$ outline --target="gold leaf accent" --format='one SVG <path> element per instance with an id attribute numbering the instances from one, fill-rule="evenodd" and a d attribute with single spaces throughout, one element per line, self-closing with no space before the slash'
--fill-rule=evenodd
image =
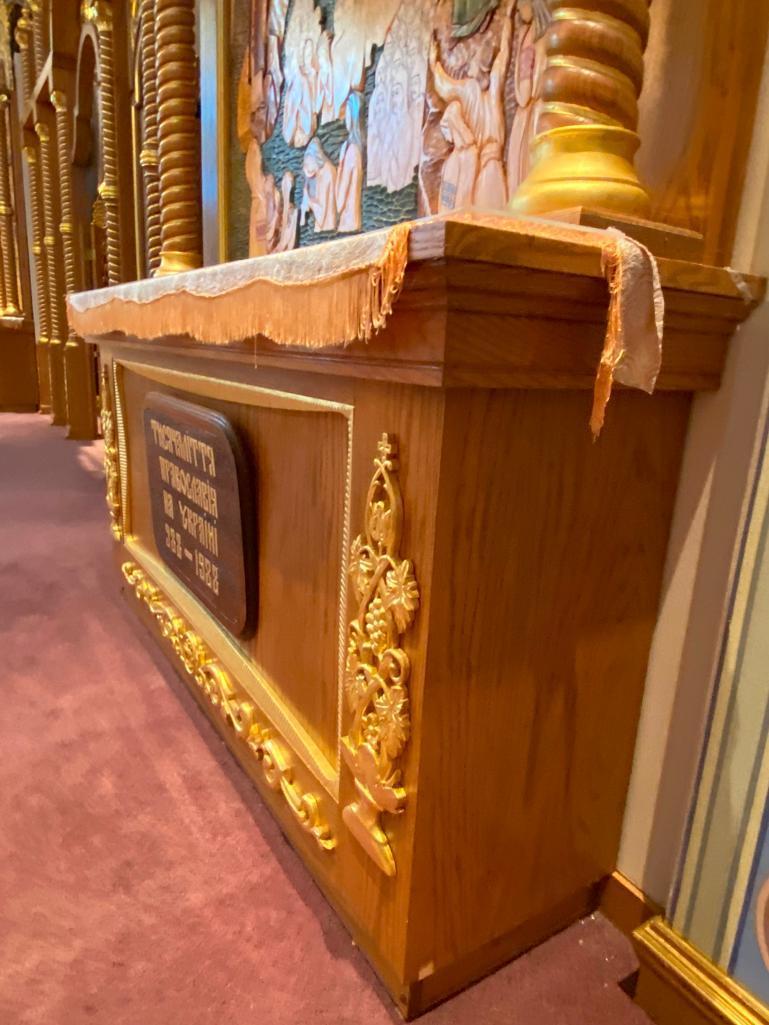
<path id="1" fill-rule="evenodd" d="M 124 578 L 133 589 L 137 598 L 145 604 L 156 621 L 162 637 L 168 641 L 184 668 L 213 707 L 218 710 L 223 720 L 261 765 L 268 786 L 283 796 L 299 825 L 312 836 L 322 850 L 329 851 L 335 849 L 336 841 L 322 813 L 321 801 L 313 794 L 303 791 L 294 778 L 294 755 L 269 725 L 259 722 L 257 707 L 238 687 L 207 645 L 191 628 L 167 598 L 137 564 L 125 561 L 121 568 Z"/>
<path id="2" fill-rule="evenodd" d="M 396 477 L 395 442 L 386 434 L 382 434 L 374 461 L 375 471 L 367 493 L 365 533 L 352 541 L 349 570 L 358 604 L 358 615 L 350 622 L 344 684 L 352 721 L 342 743 L 343 755 L 354 776 L 358 799 L 344 808 L 343 820 L 378 866 L 390 877 L 396 874 L 395 858 L 380 820 L 380 814 L 402 812 L 406 798 L 398 762 L 410 735 L 409 699 L 406 685 L 410 670 L 409 658 L 400 645 L 400 637 L 412 623 L 419 605 L 419 590 L 411 561 L 398 557 L 403 517 L 401 496 Z"/>
<path id="3" fill-rule="evenodd" d="M 101 368 L 101 420 L 104 443 L 104 465 L 106 485 L 106 501 L 109 512 L 113 537 L 119 541 L 123 538 L 120 478 L 118 450 L 117 446 L 110 375 L 106 365 Z"/>

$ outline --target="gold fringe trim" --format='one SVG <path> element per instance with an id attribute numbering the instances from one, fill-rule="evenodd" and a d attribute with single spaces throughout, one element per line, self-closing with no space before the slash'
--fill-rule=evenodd
<path id="1" fill-rule="evenodd" d="M 202 342 L 220 344 L 261 336 L 281 345 L 316 348 L 350 343 L 358 339 L 368 340 L 385 325 L 401 289 L 408 260 L 410 223 L 395 225 L 389 233 L 380 256 L 373 263 L 347 268 L 325 277 L 305 282 L 283 282 L 268 278 L 256 279 L 217 296 L 203 296 L 184 291 L 172 292 L 145 303 L 119 298 L 83 311 L 68 307 L 69 322 L 74 332 L 81 336 L 94 336 L 116 332 L 145 339 L 186 334 Z"/>
<path id="2" fill-rule="evenodd" d="M 615 369 L 626 353 L 622 342 L 622 325 L 620 307 L 621 290 L 623 286 L 621 254 L 617 240 L 607 240 L 602 247 L 602 267 L 609 289 L 609 304 L 607 320 L 607 328 L 604 344 L 595 379 L 592 410 L 590 420 L 590 429 L 594 439 L 598 437 L 604 424 L 606 408 L 611 396 Z"/>

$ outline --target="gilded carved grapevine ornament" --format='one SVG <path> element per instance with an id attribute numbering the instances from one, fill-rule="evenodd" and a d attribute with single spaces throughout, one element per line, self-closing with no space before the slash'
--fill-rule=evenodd
<path id="1" fill-rule="evenodd" d="M 121 567 L 124 578 L 155 619 L 162 637 L 168 641 L 187 674 L 193 679 L 201 694 L 220 715 L 223 721 L 261 766 L 267 786 L 282 795 L 295 819 L 304 831 L 310 835 L 323 851 L 332 851 L 337 843 L 323 815 L 321 803 L 315 795 L 303 790 L 295 778 L 293 754 L 268 724 L 260 722 L 258 709 L 245 693 L 241 691 L 207 645 L 190 627 L 174 606 L 137 564 L 126 561 Z"/>
<path id="2" fill-rule="evenodd" d="M 115 540 L 121 541 L 123 537 L 119 459 L 115 426 L 111 383 L 109 372 L 106 366 L 102 366 L 101 375 L 101 421 L 104 444 L 104 464 L 106 488 L 106 501 L 109 512 L 111 532 Z"/>
<path id="3" fill-rule="evenodd" d="M 374 462 L 375 471 L 367 493 L 365 532 L 352 543 L 349 571 L 359 610 L 350 624 L 345 673 L 345 693 L 352 719 L 341 749 L 355 780 L 357 799 L 343 809 L 344 822 L 376 863 L 389 877 L 396 874 L 395 858 L 380 820 L 381 814 L 402 812 L 406 798 L 398 762 L 410 735 L 410 718 L 407 685 L 410 669 L 409 657 L 400 646 L 401 635 L 412 625 L 419 602 L 419 592 L 411 561 L 399 557 L 403 515 L 401 497 L 395 473 L 397 467 L 394 442 L 383 433 Z"/>

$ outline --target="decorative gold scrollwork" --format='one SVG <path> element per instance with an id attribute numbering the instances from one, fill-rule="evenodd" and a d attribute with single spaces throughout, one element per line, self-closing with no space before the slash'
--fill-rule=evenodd
<path id="1" fill-rule="evenodd" d="M 315 795 L 302 790 L 294 777 L 293 755 L 268 725 L 258 722 L 256 706 L 243 694 L 203 640 L 193 632 L 181 615 L 138 565 L 127 561 L 121 567 L 124 578 L 133 589 L 137 598 L 145 604 L 156 621 L 162 637 L 169 641 L 175 654 L 207 699 L 238 738 L 261 764 L 265 779 L 270 788 L 281 793 L 301 828 L 312 836 L 322 850 L 329 851 L 335 848 L 337 842 L 323 816 L 321 803 Z"/>
<path id="2" fill-rule="evenodd" d="M 106 486 L 106 501 L 110 517 L 111 532 L 114 538 L 119 541 L 123 539 L 119 460 L 116 436 L 110 376 L 107 366 L 101 366 L 101 420 L 104 443 L 104 463 Z"/>
<path id="3" fill-rule="evenodd" d="M 343 809 L 344 822 L 376 863 L 389 877 L 396 874 L 395 858 L 380 821 L 380 814 L 402 812 L 406 798 L 398 762 L 410 735 L 410 718 L 407 686 L 411 663 L 399 640 L 412 623 L 419 604 L 419 592 L 411 561 L 398 557 L 403 517 L 401 496 L 396 477 L 395 442 L 386 434 L 382 435 L 374 461 L 375 471 L 367 493 L 365 534 L 358 536 L 352 544 L 349 570 L 358 604 L 357 616 L 350 622 L 345 673 L 345 692 L 353 720 L 342 742 L 343 755 L 354 776 L 358 799 Z"/>

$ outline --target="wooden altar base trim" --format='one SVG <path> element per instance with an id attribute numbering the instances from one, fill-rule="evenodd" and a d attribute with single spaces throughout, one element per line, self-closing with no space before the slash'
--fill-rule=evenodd
<path id="1" fill-rule="evenodd" d="M 399 1007 L 407 1020 L 417 1016 L 461 991 L 595 910 L 598 905 L 598 886 L 578 891 L 541 914 L 456 962 L 448 968 L 441 969 L 409 986 L 407 1005 Z"/>
<path id="2" fill-rule="evenodd" d="M 634 932 L 633 941 L 640 964 L 635 1001 L 658 1025 L 769 1025 L 769 1010 L 669 926 L 662 917 L 655 917 Z"/>
<path id="3" fill-rule="evenodd" d="M 175 657 L 167 662 L 225 743 L 227 750 L 245 772 L 272 814 L 288 842 L 313 871 L 313 880 L 340 917 L 356 945 L 362 950 L 388 994 L 395 1002 L 404 1019 L 409 1021 L 467 988 L 599 907 L 601 884 L 580 889 L 546 911 L 445 968 L 426 974 L 424 978 L 404 983 L 402 974 L 378 954 L 376 941 L 355 924 L 354 912 L 349 908 L 344 895 L 325 875 L 314 871 L 314 865 L 325 857 L 292 817 L 280 795 L 266 784 L 262 770 L 241 746 L 232 743 L 232 733 Z M 153 617 L 135 598 L 131 588 L 124 588 L 123 597 L 166 660 L 168 655 L 168 642 L 159 634 Z M 120 554 L 117 560 L 118 565 L 124 556 Z"/>
<path id="4" fill-rule="evenodd" d="M 617 928 L 630 938 L 634 931 L 650 919 L 661 914 L 663 909 L 646 895 L 630 880 L 620 872 L 616 870 L 606 878 L 601 886 L 600 905 L 601 912 Z"/>
<path id="5" fill-rule="evenodd" d="M 695 231 L 629 216 L 577 206 L 549 212 L 548 217 L 552 219 L 585 226 L 603 229 L 614 227 L 643 244 L 656 256 L 698 262 L 702 261 L 704 254 L 704 240 L 703 235 Z"/>

